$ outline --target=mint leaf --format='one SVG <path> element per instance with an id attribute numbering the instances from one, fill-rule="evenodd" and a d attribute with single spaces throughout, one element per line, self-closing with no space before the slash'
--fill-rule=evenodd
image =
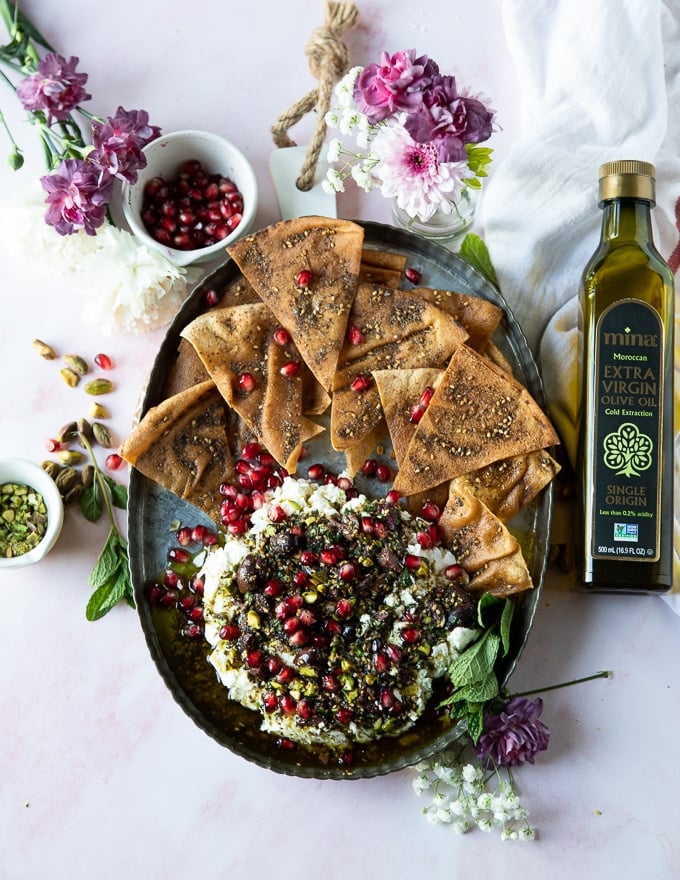
<path id="1" fill-rule="evenodd" d="M 127 487 L 117 482 L 109 476 L 105 476 L 104 478 L 110 492 L 112 502 L 114 506 L 120 509 L 126 509 L 127 505 L 128 497 Z"/>
<path id="2" fill-rule="evenodd" d="M 449 669 L 449 676 L 457 690 L 471 684 L 483 681 L 493 670 L 500 646 L 500 636 L 488 630 L 481 639 L 469 647 L 456 658 Z"/>
<path id="3" fill-rule="evenodd" d="M 515 605 L 511 600 L 506 599 L 504 608 L 502 613 L 500 625 L 500 633 L 502 644 L 502 656 L 507 656 L 510 648 L 510 634 L 511 626 Z"/>
<path id="4" fill-rule="evenodd" d="M 477 618 L 479 626 L 483 628 L 487 626 L 484 619 L 484 611 L 488 608 L 497 606 L 501 600 L 497 597 L 489 593 L 484 593 L 478 601 L 477 608 Z"/>
<path id="5" fill-rule="evenodd" d="M 456 690 L 456 699 L 464 700 L 468 703 L 483 703 L 494 699 L 498 696 L 499 690 L 498 682 L 495 674 L 491 672 L 483 679 L 465 686 Z"/>
<path id="6" fill-rule="evenodd" d="M 127 588 L 127 570 L 117 570 L 111 579 L 107 581 L 95 590 L 87 604 L 86 611 L 86 618 L 90 621 L 98 620 L 111 610 L 119 601 L 125 597 Z"/>
<path id="7" fill-rule="evenodd" d="M 484 719 L 484 708 L 483 704 L 473 704 L 468 706 L 465 716 L 465 720 L 468 731 L 473 744 L 477 743 L 483 731 Z"/>
<path id="8" fill-rule="evenodd" d="M 118 544 L 115 531 L 111 530 L 107 538 L 106 542 L 94 567 L 90 573 L 88 580 L 88 584 L 93 588 L 97 588 L 110 580 L 115 574 L 121 563 Z"/>
<path id="9" fill-rule="evenodd" d="M 103 512 L 103 506 L 96 480 L 82 492 L 79 502 L 81 511 L 84 517 L 89 521 L 95 523 L 100 519 Z"/>
<path id="10" fill-rule="evenodd" d="M 481 237 L 474 233 L 468 233 L 463 240 L 460 247 L 459 254 L 462 258 L 485 276 L 493 285 L 498 286 L 498 279 L 490 257 L 488 249 Z"/>

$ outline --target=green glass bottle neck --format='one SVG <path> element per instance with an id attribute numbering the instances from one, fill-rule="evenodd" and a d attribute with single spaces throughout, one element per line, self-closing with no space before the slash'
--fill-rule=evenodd
<path id="1" fill-rule="evenodd" d="M 603 205 L 602 232 L 602 240 L 621 243 L 630 242 L 641 244 L 651 244 L 653 240 L 653 233 L 651 217 L 651 204 L 648 200 L 628 198 L 620 198 L 606 201 Z"/>

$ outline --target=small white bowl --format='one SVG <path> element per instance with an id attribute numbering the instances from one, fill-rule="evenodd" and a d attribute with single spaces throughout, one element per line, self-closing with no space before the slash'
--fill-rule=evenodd
<path id="1" fill-rule="evenodd" d="M 64 516 L 64 505 L 59 491 L 54 481 L 44 469 L 35 463 L 21 459 L 0 459 L 0 485 L 15 483 L 30 486 L 43 497 L 47 510 L 47 528 L 41 542 L 31 550 L 22 555 L 9 558 L 0 556 L 0 570 L 31 565 L 43 559 L 55 544 L 61 532 Z"/>
<path id="2" fill-rule="evenodd" d="M 234 144 L 215 134 L 196 130 L 185 130 L 162 135 L 142 149 L 148 164 L 139 171 L 138 179 L 135 184 L 124 183 L 121 190 L 123 214 L 133 234 L 146 245 L 162 252 L 176 265 L 183 266 L 209 260 L 224 250 L 227 245 L 246 234 L 251 227 L 256 215 L 258 194 L 257 180 L 253 168 L 243 154 Z M 219 174 L 231 179 L 236 185 L 243 197 L 242 221 L 228 236 L 218 242 L 196 250 L 181 250 L 166 246 L 156 241 L 146 230 L 141 218 L 141 212 L 145 186 L 153 177 L 161 177 L 168 181 L 175 178 L 181 164 L 189 160 L 198 160 L 208 174 Z"/>

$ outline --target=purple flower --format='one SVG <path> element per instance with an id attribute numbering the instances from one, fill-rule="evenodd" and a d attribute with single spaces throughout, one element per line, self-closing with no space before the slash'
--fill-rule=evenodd
<path id="1" fill-rule="evenodd" d="M 482 142 L 488 139 L 492 132 L 493 114 L 479 99 L 458 94 L 455 77 L 437 75 L 429 80 L 421 94 L 422 101 L 420 107 L 406 119 L 405 126 L 413 139 L 421 143 L 434 143 L 437 149 L 438 157 L 441 162 L 457 162 L 466 160 L 465 144 Z"/>
<path id="2" fill-rule="evenodd" d="M 523 697 L 514 697 L 508 701 L 498 715 L 486 715 L 484 723 L 484 731 L 475 747 L 476 754 L 484 762 L 487 769 L 491 769 L 495 766 L 517 766 L 527 761 L 533 764 L 536 753 L 547 749 L 549 738 L 549 730 L 545 724 L 539 720 L 543 707 L 543 701 L 539 698 L 533 701 Z"/>
<path id="3" fill-rule="evenodd" d="M 160 135 L 160 128 L 149 125 L 148 113 L 143 110 L 127 111 L 118 106 L 115 116 L 109 117 L 102 123 L 93 123 L 93 141 L 94 149 L 88 156 L 88 162 L 111 176 L 133 183 L 137 181 L 139 169 L 145 167 L 147 161 L 141 149 L 148 143 Z"/>
<path id="4" fill-rule="evenodd" d="M 88 235 L 94 235 L 96 230 L 104 221 L 106 214 L 106 206 L 112 195 L 113 178 L 109 175 L 104 175 L 86 161 L 75 159 L 67 159 L 52 173 L 41 178 L 42 187 L 48 193 L 46 201 L 48 207 L 45 217 L 46 223 L 54 227 L 59 234 L 66 235 L 84 229 Z"/>
<path id="5" fill-rule="evenodd" d="M 383 120 L 398 111 L 412 112 L 418 105 L 420 101 L 419 91 L 428 78 L 438 74 L 439 69 L 436 63 L 425 55 L 415 58 L 415 50 L 395 52 L 392 56 L 383 51 L 380 64 L 373 63 L 366 66 L 357 79 L 354 92 L 354 98 L 361 112 L 373 123 Z"/>
<path id="6" fill-rule="evenodd" d="M 83 87 L 88 78 L 87 74 L 75 73 L 79 59 L 73 56 L 66 60 L 61 54 L 49 53 L 39 62 L 38 71 L 20 82 L 17 86 L 16 92 L 24 108 L 28 111 L 46 111 L 47 122 L 66 120 L 71 112 L 77 105 L 91 97 Z"/>

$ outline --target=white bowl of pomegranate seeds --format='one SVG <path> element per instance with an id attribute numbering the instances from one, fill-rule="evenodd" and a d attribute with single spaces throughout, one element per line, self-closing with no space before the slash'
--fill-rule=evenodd
<path id="1" fill-rule="evenodd" d="M 143 148 L 148 164 L 142 169 L 135 184 L 124 184 L 122 190 L 122 205 L 125 218 L 132 232 L 144 243 L 162 251 L 177 265 L 187 265 L 212 259 L 224 250 L 227 245 L 248 232 L 252 224 L 257 210 L 257 181 L 251 165 L 239 149 L 220 136 L 204 131 L 186 130 L 163 135 Z"/>
<path id="2" fill-rule="evenodd" d="M 0 571 L 9 568 L 31 565 L 43 559 L 56 543 L 63 525 L 64 511 L 62 497 L 52 477 L 40 466 L 27 460 L 17 458 L 0 460 Z"/>

